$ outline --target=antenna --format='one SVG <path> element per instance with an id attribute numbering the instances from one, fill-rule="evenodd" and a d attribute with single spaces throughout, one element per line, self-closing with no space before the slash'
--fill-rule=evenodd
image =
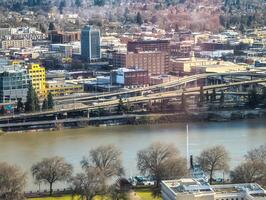
<path id="1" fill-rule="evenodd" d="M 186 126 L 187 136 L 187 146 L 186 144 L 187 148 L 187 168 L 189 171 L 190 167 L 190 163 L 189 150 L 189 137 L 188 126 L 188 122 Z"/>

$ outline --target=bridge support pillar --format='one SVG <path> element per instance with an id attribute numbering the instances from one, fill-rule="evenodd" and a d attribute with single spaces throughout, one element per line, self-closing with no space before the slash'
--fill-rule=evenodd
<path id="1" fill-rule="evenodd" d="M 90 110 L 88 108 L 87 113 L 87 118 L 90 118 Z"/>

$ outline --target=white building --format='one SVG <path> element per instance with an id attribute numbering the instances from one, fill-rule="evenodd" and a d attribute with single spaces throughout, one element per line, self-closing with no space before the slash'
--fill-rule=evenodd
<path id="1" fill-rule="evenodd" d="M 266 200 L 266 191 L 259 185 L 255 183 L 235 184 L 210 185 L 203 180 L 198 180 L 190 178 L 186 178 L 182 179 L 162 181 L 161 186 L 162 186 L 161 191 L 163 200 Z"/>

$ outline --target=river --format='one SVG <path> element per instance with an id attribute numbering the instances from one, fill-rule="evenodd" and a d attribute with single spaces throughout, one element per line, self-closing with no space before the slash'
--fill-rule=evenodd
<path id="1" fill-rule="evenodd" d="M 178 148 L 183 156 L 186 156 L 186 125 L 182 123 L 176 124 L 164 124 L 133 126 L 99 127 L 90 127 L 79 129 L 68 129 L 51 132 L 28 133 L 18 134 L 7 134 L 0 136 L 0 161 L 3 161 L 20 166 L 23 170 L 27 172 L 28 177 L 27 190 L 35 190 L 39 188 L 33 183 L 30 172 L 31 165 L 39 161 L 43 158 L 57 155 L 65 157 L 67 161 L 73 164 L 75 172 L 81 171 L 80 162 L 82 157 L 88 155 L 89 150 L 99 145 L 108 144 L 113 144 L 118 146 L 123 153 L 123 162 L 127 176 L 138 174 L 136 167 L 136 155 L 137 151 L 148 146 L 153 142 L 157 141 L 175 144 Z M 189 152 L 195 156 L 203 149 L 217 144 L 223 144 L 230 153 L 231 160 L 230 165 L 232 168 L 243 160 L 243 155 L 249 150 L 262 144 L 266 143 L 266 124 L 264 119 L 258 120 L 249 120 L 215 123 L 217 122 L 189 123 Z"/>

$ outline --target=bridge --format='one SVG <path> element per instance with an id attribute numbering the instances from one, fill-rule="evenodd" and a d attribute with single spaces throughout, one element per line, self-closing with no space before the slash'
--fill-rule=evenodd
<path id="1" fill-rule="evenodd" d="M 216 73 L 208 74 L 200 74 L 182 78 L 178 80 L 158 85 L 152 86 L 145 88 L 135 89 L 131 91 L 112 93 L 100 95 L 91 97 L 80 97 L 79 101 L 87 104 L 82 104 L 78 106 L 71 106 L 67 108 L 39 112 L 18 114 L 0 117 L 0 122 L 10 120 L 31 118 L 43 116 L 53 116 L 57 117 L 57 115 L 72 112 L 87 112 L 87 116 L 89 117 L 89 112 L 100 109 L 108 109 L 113 108 L 118 106 L 119 102 L 119 98 L 113 99 L 107 99 L 114 96 L 119 96 L 122 94 L 134 93 L 138 92 L 151 90 L 160 88 L 157 92 L 150 94 L 145 95 L 141 95 L 141 94 L 123 99 L 123 103 L 127 103 L 132 105 L 142 103 L 159 100 L 167 99 L 180 98 L 183 92 L 185 96 L 186 95 L 193 95 L 198 94 L 201 88 L 199 87 L 184 88 L 180 87 L 179 89 L 173 90 L 166 90 L 160 89 L 162 88 L 175 88 L 184 84 L 195 81 L 205 78 L 215 76 L 213 77 L 220 76 L 251 76 L 265 77 L 266 75 L 264 74 L 237 72 L 233 73 L 224 73 L 214 74 Z M 258 78 L 260 79 L 255 79 L 236 82 L 225 83 L 213 85 L 205 86 L 201 87 L 204 91 L 216 89 L 224 89 L 241 85 L 246 85 L 264 83 L 266 82 L 266 78 Z M 97 99 L 105 97 L 104 102 L 97 102 Z M 93 100 L 94 98 L 94 102 L 92 105 L 89 100 Z M 238 92 L 234 92 L 234 94 L 238 95 Z M 244 94 L 240 92 L 239 94 Z"/>

